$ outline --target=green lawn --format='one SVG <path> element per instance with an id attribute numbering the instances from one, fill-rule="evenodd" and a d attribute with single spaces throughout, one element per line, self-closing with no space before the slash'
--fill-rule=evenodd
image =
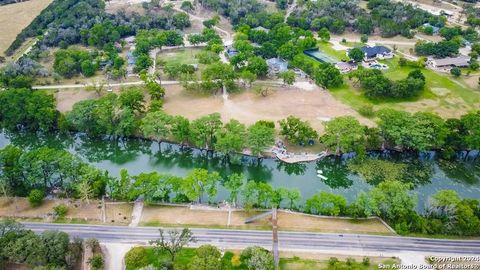
<path id="1" fill-rule="evenodd" d="M 198 60 L 194 56 L 199 53 L 202 49 L 194 48 L 185 48 L 183 49 L 167 50 L 159 53 L 157 57 L 158 60 L 163 61 L 167 63 L 182 64 L 198 64 Z"/>
<path id="2" fill-rule="evenodd" d="M 346 51 L 338 51 L 332 48 L 332 44 L 328 42 L 325 42 L 321 41 L 317 43 L 319 50 L 336 58 L 339 60 L 343 60 L 343 59 L 347 60 Z"/>
<path id="3" fill-rule="evenodd" d="M 468 111 L 473 109 L 477 109 L 480 102 L 480 92 L 475 89 L 471 89 L 460 80 L 454 78 L 448 74 L 438 73 L 428 69 L 421 69 L 426 78 L 426 89 L 419 97 L 403 100 L 394 99 L 392 100 L 372 100 L 365 97 L 360 90 L 353 87 L 352 82 L 345 76 L 345 84 L 340 87 L 331 90 L 332 95 L 357 110 L 363 106 L 368 105 L 374 105 L 376 109 L 387 107 L 405 110 L 412 108 L 420 108 L 427 111 L 434 111 L 441 113 L 442 110 L 455 110 Z M 413 68 L 407 67 L 400 67 L 398 64 L 398 58 L 391 60 L 381 61 L 389 66 L 389 69 L 384 71 L 386 76 L 393 80 L 404 79 Z M 428 100 L 433 103 L 429 106 Z"/>
<path id="4" fill-rule="evenodd" d="M 329 260 L 321 260 L 301 259 L 297 257 L 292 258 L 280 258 L 280 269 L 283 270 L 327 270 L 331 269 L 360 270 L 378 270 L 378 264 L 374 263 L 369 263 L 368 265 L 364 265 L 361 261 L 352 261 L 348 263 L 344 261 L 340 261 L 334 266 L 329 266 Z M 398 264 L 399 262 L 394 259 L 387 259 L 381 262 L 386 265 Z"/>

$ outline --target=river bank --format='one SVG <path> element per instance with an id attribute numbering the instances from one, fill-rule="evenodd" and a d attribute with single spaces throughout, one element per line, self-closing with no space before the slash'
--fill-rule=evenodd
<path id="1" fill-rule="evenodd" d="M 268 182 L 273 187 L 298 188 L 301 192 L 303 198 L 302 203 L 308 198 L 321 191 L 329 192 L 342 195 L 349 201 L 353 201 L 359 192 L 365 192 L 373 188 L 374 184 L 366 182 L 362 177 L 351 172 L 347 166 L 347 162 L 352 159 L 353 154 L 344 155 L 340 157 L 327 157 L 316 162 L 290 164 L 268 158 L 259 160 L 255 157 L 243 156 L 236 157 L 229 162 L 222 156 L 195 149 L 187 149 L 175 144 L 162 143 L 160 152 L 157 143 L 151 141 L 138 139 L 127 139 L 119 141 L 103 140 L 96 138 L 90 138 L 81 134 L 69 135 L 56 135 L 13 133 L 1 132 L 0 137 L 0 149 L 11 143 L 24 149 L 32 149 L 44 146 L 67 150 L 79 156 L 86 161 L 99 168 L 107 170 L 112 176 L 118 176 L 121 169 L 126 169 L 133 175 L 145 172 L 156 171 L 162 173 L 167 173 L 184 177 L 192 168 L 203 168 L 213 171 L 218 171 L 223 178 L 233 173 L 243 173 L 247 179 Z M 452 161 L 439 160 L 434 153 L 427 153 L 418 157 L 405 153 L 389 151 L 380 153 L 376 152 L 369 153 L 370 157 L 390 160 L 395 162 L 399 161 L 410 164 L 420 164 L 424 166 L 418 168 L 420 177 L 416 177 L 412 181 L 413 186 L 412 193 L 418 196 L 418 203 L 417 210 L 423 211 L 429 197 L 440 190 L 449 189 L 457 191 L 461 197 L 480 199 L 480 163 L 472 159 Z M 228 198 L 228 192 L 220 186 L 216 201 L 222 201 Z M 317 174 L 320 169 L 327 180 L 319 178 Z M 427 171 L 422 175 L 423 170 Z"/>

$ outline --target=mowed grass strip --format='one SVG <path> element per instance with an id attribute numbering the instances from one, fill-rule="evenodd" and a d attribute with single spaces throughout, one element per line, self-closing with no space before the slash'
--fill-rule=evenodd
<path id="1" fill-rule="evenodd" d="M 196 227 L 219 228 L 268 230 L 272 228 L 269 218 L 261 219 L 249 224 L 243 223 L 247 218 L 262 213 L 258 211 L 244 212 L 246 211 L 233 211 L 230 220 L 230 225 L 228 226 L 228 211 L 206 210 L 192 210 L 187 206 L 175 206 L 149 205 L 144 207 L 141 219 L 141 225 L 149 226 Z M 392 233 L 377 219 L 362 220 L 348 219 L 343 219 L 331 217 L 322 217 L 306 215 L 299 213 L 292 213 L 281 211 L 278 214 L 278 223 L 280 230 L 289 231 L 333 232 L 344 233 L 364 233 L 388 235 Z"/>
<path id="2" fill-rule="evenodd" d="M 41 11 L 47 7 L 54 0 L 31 0 L 28 1 L 0 6 L 0 27 L 1 31 L 0 40 L 0 55 L 4 55 L 5 50 L 10 46 L 15 39 L 18 34 L 32 22 L 35 17 L 39 15 Z"/>

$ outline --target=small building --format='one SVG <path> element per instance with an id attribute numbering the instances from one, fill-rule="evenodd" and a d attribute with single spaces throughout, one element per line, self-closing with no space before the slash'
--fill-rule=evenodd
<path id="1" fill-rule="evenodd" d="M 438 34 L 440 30 L 440 28 L 436 26 L 434 26 L 429 23 L 425 23 L 424 25 L 423 23 L 423 27 L 431 27 L 433 31 L 433 34 Z"/>
<path id="2" fill-rule="evenodd" d="M 238 54 L 238 51 L 234 48 L 230 46 L 227 46 L 226 55 L 227 53 L 228 58 L 234 57 L 234 56 Z"/>
<path id="3" fill-rule="evenodd" d="M 276 74 L 287 71 L 288 69 L 288 62 L 280 58 L 272 58 L 267 60 L 266 59 L 267 66 L 268 64 L 269 73 L 272 74 Z"/>
<path id="4" fill-rule="evenodd" d="M 468 56 L 460 55 L 462 56 L 454 57 L 449 57 L 441 59 L 429 58 L 427 61 L 427 65 L 433 68 L 440 69 L 448 69 L 448 70 L 454 67 L 458 67 L 459 68 L 464 67 L 468 67 L 469 65 L 470 59 Z"/>
<path id="5" fill-rule="evenodd" d="M 359 69 L 358 68 L 358 67 L 353 61 L 343 62 L 343 61 L 335 64 L 335 67 L 342 73 L 347 73 L 351 71 Z"/>
<path id="6" fill-rule="evenodd" d="M 268 33 L 270 30 L 261 26 L 259 26 L 257 27 L 252 29 L 256 31 L 260 31 Z"/>
<path id="7" fill-rule="evenodd" d="M 135 36 L 130 36 L 125 38 L 125 42 L 130 45 L 134 44 L 135 42 Z"/>
<path id="8" fill-rule="evenodd" d="M 127 61 L 128 65 L 135 65 L 136 61 L 136 57 L 134 56 L 132 52 L 128 52 L 127 55 Z"/>
<path id="9" fill-rule="evenodd" d="M 391 50 L 388 48 L 384 46 L 364 46 L 360 48 L 365 54 L 365 58 L 364 61 L 369 61 L 376 60 L 381 59 L 379 60 L 386 59 L 390 59 L 394 56 Z"/>

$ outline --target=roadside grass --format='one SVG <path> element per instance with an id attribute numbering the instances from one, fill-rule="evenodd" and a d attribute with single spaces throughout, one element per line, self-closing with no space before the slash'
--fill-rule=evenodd
<path id="1" fill-rule="evenodd" d="M 215 210 L 192 210 L 187 206 L 179 206 L 150 205 L 144 207 L 140 221 L 142 226 L 171 227 L 197 227 L 219 229 L 238 229 L 271 230 L 271 224 L 268 217 L 258 220 L 249 224 L 245 224 L 245 220 L 249 217 L 254 216 L 264 211 L 232 211 L 230 223 L 228 221 L 228 212 Z M 278 225 L 280 230 L 285 231 L 302 231 L 319 232 L 342 233 L 363 233 L 381 235 L 390 235 L 394 234 L 377 219 L 359 220 L 345 218 L 323 217 L 306 215 L 299 213 L 278 211 Z"/>
<path id="2" fill-rule="evenodd" d="M 324 254 L 318 253 L 304 254 L 292 256 L 288 253 L 284 255 L 282 251 L 280 260 L 279 269 L 284 270 L 310 270 L 333 269 L 346 269 L 369 270 L 375 270 L 379 269 L 379 264 L 391 265 L 400 263 L 398 259 L 381 257 L 366 257 Z M 144 250 L 142 264 L 147 265 L 152 265 L 158 269 L 162 269 L 163 266 L 169 264 L 171 259 L 170 255 L 166 251 L 155 252 L 154 247 L 145 247 Z M 196 248 L 183 248 L 177 255 L 175 261 L 175 269 L 187 269 L 192 262 L 196 254 Z M 223 269 L 230 270 L 245 270 L 249 268 L 243 263 L 239 266 L 232 266 L 232 256 L 241 254 L 241 250 L 226 250 L 221 258 Z M 329 265 L 329 258 L 337 258 L 338 262 L 333 267 Z M 137 269 L 137 267 L 129 265 L 127 261 L 126 270 L 132 270 Z M 365 257 L 368 263 L 362 263 Z"/>
<path id="3" fill-rule="evenodd" d="M 285 270 L 296 270 L 327 269 L 345 269 L 368 270 L 375 270 L 379 269 L 379 264 L 390 265 L 397 264 L 400 262 L 396 259 L 375 259 L 369 258 L 369 263 L 363 264 L 361 259 L 345 258 L 341 259 L 337 262 L 335 266 L 330 266 L 328 260 L 303 259 L 299 257 L 295 257 L 291 258 L 280 258 L 280 269 Z M 334 255 L 330 258 L 336 258 Z"/>

